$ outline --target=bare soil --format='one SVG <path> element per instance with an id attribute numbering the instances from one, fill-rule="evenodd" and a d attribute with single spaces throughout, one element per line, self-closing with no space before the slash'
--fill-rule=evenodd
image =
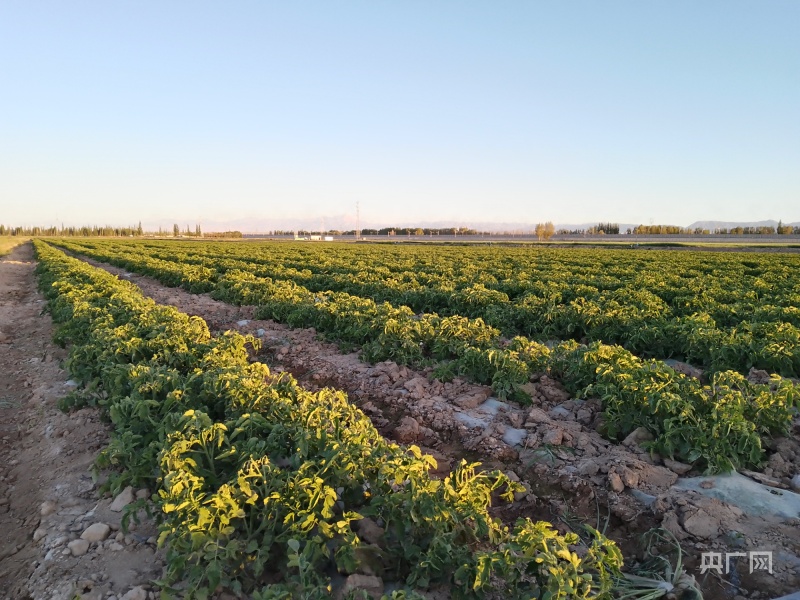
<path id="1" fill-rule="evenodd" d="M 29 242 L 17 247 L 0 261 L 0 532 L 0 599 L 71 600 L 78 594 L 84 599 L 118 598 L 162 573 L 153 544 L 146 541 L 154 532 L 152 524 L 135 526 L 128 536 L 119 533 L 121 514 L 107 510 L 110 498 L 101 498 L 89 470 L 100 448 L 108 443 L 108 431 L 94 410 L 86 409 L 67 415 L 57 409 L 56 402 L 74 386 L 61 366 L 67 352 L 52 343 L 53 326 L 50 317 L 41 313 L 45 302 L 36 287 L 32 246 Z M 110 531 L 106 540 L 90 543 L 84 554 L 76 555 L 68 548 L 92 523 L 107 523 Z"/>
<path id="2" fill-rule="evenodd" d="M 558 382 L 541 375 L 529 384 L 535 403 L 527 407 L 490 398 L 490 389 L 459 380 L 445 383 L 433 379 L 429 371 L 417 371 L 389 362 L 371 365 L 323 340 L 311 329 L 292 329 L 271 321 L 254 321 L 255 307 L 236 307 L 92 261 L 88 261 L 138 285 L 145 295 L 205 319 L 213 331 L 237 330 L 261 338 L 264 347 L 252 358 L 269 364 L 273 371 L 289 371 L 311 391 L 326 386 L 344 390 L 387 437 L 403 444 L 416 443 L 438 460 L 438 474 L 446 474 L 462 459 L 477 460 L 519 479 L 528 489 L 511 504 L 498 503 L 494 513 L 509 523 L 520 516 L 552 521 L 562 532 L 586 523 L 599 528 L 620 544 L 627 560 L 635 560 L 642 532 L 661 525 L 682 541 L 688 573 L 697 576 L 706 598 L 773 598 L 800 589 L 800 520 L 746 515 L 738 508 L 673 486 L 683 466 L 670 464 L 640 449 L 641 438 L 634 435 L 621 444 L 612 444 L 598 435 L 599 402 L 571 399 Z M 44 303 L 35 286 L 31 245 L 25 243 L 0 262 L 0 453 L 0 526 L 5 535 L 0 544 L 0 598 L 73 598 L 116 599 L 155 597 L 148 582 L 161 574 L 161 559 L 153 544 L 153 524 L 145 522 L 126 535 L 119 531 L 121 513 L 108 510 L 112 499 L 100 497 L 90 472 L 92 462 L 109 437 L 95 410 L 86 409 L 67 415 L 56 409 L 56 401 L 71 389 L 61 364 L 67 353 L 51 343 L 53 329 L 49 317 L 41 314 Z M 736 561 L 730 573 L 700 575 L 701 552 L 745 552 L 750 549 L 773 551 L 773 573 L 748 572 L 746 561 Z M 772 459 L 761 474 L 779 483 L 800 470 L 800 445 L 796 436 L 774 443 Z M 91 543 L 85 553 L 76 555 L 70 546 L 94 522 L 110 525 L 107 539 Z"/>

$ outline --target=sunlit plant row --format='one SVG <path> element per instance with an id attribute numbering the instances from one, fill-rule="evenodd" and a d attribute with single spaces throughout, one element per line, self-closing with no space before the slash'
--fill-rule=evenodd
<path id="1" fill-rule="evenodd" d="M 415 447 L 402 448 L 383 439 L 365 416 L 338 391 L 307 392 L 287 375 L 274 376 L 264 364 L 249 361 L 247 346 L 257 341 L 234 333 L 213 337 L 204 321 L 144 298 L 135 286 L 37 241 L 37 273 L 53 319 L 59 324 L 55 340 L 69 347 L 68 369 L 82 388 L 62 402 L 65 408 L 95 404 L 112 423 L 114 437 L 97 464 L 114 472 L 108 486 L 114 491 L 127 484 L 150 487 L 159 518 L 159 543 L 167 546 L 167 570 L 161 585 L 167 598 L 172 592 L 188 598 L 205 598 L 222 587 L 257 598 L 330 598 L 332 573 L 381 572 L 386 580 L 402 582 L 392 598 L 416 597 L 415 591 L 442 584 L 456 597 L 480 597 L 500 584 L 509 598 L 570 598 L 609 597 L 622 559 L 616 546 L 590 527 L 579 535 L 560 535 L 549 523 L 520 520 L 510 529 L 488 515 L 493 494 L 509 499 L 522 488 L 498 472 L 488 474 L 465 462 L 442 481 L 429 476 L 435 461 Z M 385 531 L 378 544 L 366 544 L 358 535 L 357 523 L 367 517 Z"/>
<path id="2" fill-rule="evenodd" d="M 756 467 L 765 459 L 762 438 L 787 433 L 797 409 L 798 393 L 792 382 L 776 376 L 769 385 L 754 385 L 734 370 L 713 373 L 709 386 L 678 373 L 661 361 L 640 359 L 626 349 L 597 342 L 587 345 L 565 340 L 552 348 L 519 335 L 507 340 L 498 329 L 487 325 L 481 318 L 471 319 L 457 315 L 446 317 L 433 313 L 416 314 L 409 308 L 341 292 L 314 292 L 292 281 L 258 276 L 249 270 L 232 269 L 242 261 L 219 258 L 219 269 L 196 264 L 191 257 L 229 247 L 218 244 L 173 245 L 165 242 L 136 245 L 101 242 L 96 248 L 69 243 L 68 247 L 137 272 L 151 275 L 168 285 L 182 286 L 191 291 L 211 291 L 213 296 L 231 303 L 257 305 L 257 315 L 300 327 L 310 327 L 342 343 L 361 348 L 364 358 L 374 361 L 388 359 L 415 366 L 435 365 L 434 375 L 443 378 L 461 375 L 491 386 L 499 397 L 526 402 L 526 385 L 534 375 L 547 372 L 559 378 L 577 397 L 600 397 L 603 405 L 606 436 L 619 440 L 640 426 L 654 434 L 649 448 L 671 458 L 691 463 L 712 473 L 743 467 Z M 173 253 L 171 261 L 150 254 Z M 248 247 L 236 244 L 236 253 Z"/>

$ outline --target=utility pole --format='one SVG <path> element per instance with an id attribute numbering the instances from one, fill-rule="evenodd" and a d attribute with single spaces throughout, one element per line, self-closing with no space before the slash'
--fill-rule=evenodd
<path id="1" fill-rule="evenodd" d="M 357 201 L 356 206 L 356 227 L 355 236 L 356 240 L 360 239 L 360 203 L 361 202 Z"/>

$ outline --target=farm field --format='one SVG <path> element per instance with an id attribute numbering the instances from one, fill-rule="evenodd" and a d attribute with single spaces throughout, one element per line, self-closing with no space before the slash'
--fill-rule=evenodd
<path id="1" fill-rule="evenodd" d="M 499 580 L 510 597 L 618 596 L 626 584 L 615 573 L 624 557 L 627 572 L 649 573 L 637 542 L 653 526 L 682 544 L 684 565 L 708 598 L 773 597 L 797 589 L 798 514 L 743 509 L 683 484 L 702 483 L 723 487 L 715 474 L 739 470 L 754 485 L 791 499 L 799 470 L 797 377 L 800 372 L 799 257 L 785 254 L 692 253 L 624 250 L 87 240 L 53 240 L 54 245 L 91 261 L 100 270 L 37 241 L 40 282 L 59 330 L 55 339 L 70 348 L 69 374 L 84 387 L 63 401 L 64 408 L 97 407 L 113 424 L 112 439 L 97 463 L 115 473 L 107 485 L 115 493 L 126 487 L 157 489 L 166 567 L 162 585 L 194 589 L 199 597 L 220 585 L 258 597 L 327 597 L 348 573 L 394 582 L 396 598 L 429 590 L 457 597 L 490 597 Z M 776 572 L 699 577 L 700 553 L 740 549 L 774 550 Z"/>
<path id="2" fill-rule="evenodd" d="M 655 437 L 649 449 L 713 472 L 756 466 L 765 459 L 760 434 L 781 435 L 790 431 L 798 397 L 792 377 L 800 372 L 800 281 L 795 257 L 663 254 L 624 254 L 593 251 L 537 252 L 534 257 L 515 250 L 401 249 L 282 245 L 122 244 L 69 242 L 63 246 L 178 286 L 240 305 L 257 305 L 257 315 L 294 326 L 311 327 L 337 341 L 357 348 L 370 363 L 388 359 L 412 366 L 431 366 L 439 380 L 460 376 L 491 386 L 496 397 L 530 403 L 530 376 L 546 371 L 580 398 L 596 396 L 602 401 L 606 434 L 620 439 L 642 426 Z M 705 370 L 690 378 L 651 356 L 677 357 Z M 745 377 L 760 370 L 757 383 Z"/>
<path id="3" fill-rule="evenodd" d="M 14 237 L 0 236 L 0 256 L 6 255 L 15 247 L 20 244 L 25 242 L 27 240 Z"/>
<path id="4" fill-rule="evenodd" d="M 266 281 L 279 282 L 300 293 L 335 292 L 411 308 L 413 312 L 480 319 L 507 337 L 523 335 L 535 340 L 570 339 L 619 344 L 643 357 L 682 358 L 712 371 L 764 369 L 786 376 L 800 376 L 800 270 L 800 256 L 775 254 L 711 254 L 634 251 L 492 248 L 382 246 L 356 249 L 348 245 L 310 246 L 286 244 L 194 244 L 190 246 L 165 242 L 137 244 L 133 255 L 123 243 L 89 242 L 79 246 L 70 241 L 67 246 L 146 271 L 170 285 L 181 285 L 192 291 L 217 291 L 218 296 L 248 274 L 254 276 L 250 288 Z"/>

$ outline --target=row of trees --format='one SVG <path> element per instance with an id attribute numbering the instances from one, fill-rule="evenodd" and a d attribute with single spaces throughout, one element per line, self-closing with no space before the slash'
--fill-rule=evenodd
<path id="1" fill-rule="evenodd" d="M 586 233 L 591 234 L 620 234 L 620 228 L 618 223 L 604 223 L 600 222 L 597 226 L 591 227 L 587 229 Z"/>
<path id="2" fill-rule="evenodd" d="M 627 230 L 627 234 L 644 235 L 658 235 L 662 234 L 671 235 L 707 235 L 711 234 L 724 235 L 781 235 L 800 234 L 800 226 L 784 225 L 781 222 L 777 227 L 767 226 L 750 227 L 716 228 L 712 230 L 701 228 L 684 228 L 676 226 L 660 225 L 640 225 L 632 229 Z"/>
<path id="3" fill-rule="evenodd" d="M 729 229 L 719 229 L 714 231 L 718 233 L 738 235 L 759 234 L 776 234 L 781 235 L 800 234 L 800 226 L 783 225 L 780 221 L 777 227 L 766 226 L 754 227 L 736 227 Z"/>
<path id="4" fill-rule="evenodd" d="M 242 233 L 238 231 L 203 233 L 198 223 L 193 230 L 188 225 L 182 230 L 176 222 L 171 230 L 160 228 L 153 232 L 144 232 L 141 222 L 136 226 L 122 227 L 103 226 L 61 227 L 11 227 L 0 224 L 0 235 L 32 237 L 42 236 L 59 237 L 136 237 L 146 235 L 181 237 L 242 238 Z M 454 228 L 389 227 L 380 229 L 361 229 L 360 236 L 468 236 L 526 235 L 535 234 L 539 240 L 548 240 L 555 235 L 616 235 L 620 233 L 619 223 L 603 223 L 584 229 L 556 229 L 550 221 L 536 225 L 533 231 L 494 232 L 480 231 L 465 227 Z M 777 226 L 718 228 L 712 230 L 701 228 L 686 228 L 670 225 L 641 225 L 627 229 L 625 233 L 631 235 L 707 235 L 711 234 L 730 235 L 800 235 L 800 226 L 784 225 L 781 220 Z M 301 230 L 297 231 L 275 230 L 270 235 L 289 235 L 356 236 L 356 230 L 343 231 L 339 230 L 317 231 Z"/>
<path id="5" fill-rule="evenodd" d="M 0 224 L 0 236 L 7 235 L 12 236 L 35 237 L 43 236 L 74 237 L 95 237 L 103 236 L 132 237 L 145 235 L 140 221 L 139 226 L 122 227 L 104 226 L 60 227 L 53 226 L 49 227 L 13 227 Z"/>
<path id="6" fill-rule="evenodd" d="M 712 234 L 719 235 L 781 235 L 800 234 L 800 226 L 783 225 L 780 221 L 777 227 L 770 226 L 722 228 L 709 229 L 700 227 L 692 228 L 669 225 L 639 225 L 633 228 L 629 228 L 624 232 L 629 235 L 708 235 Z M 560 228 L 557 233 L 564 235 L 589 235 L 620 234 L 619 223 L 599 223 L 598 225 L 584 229 L 569 230 Z"/>
<path id="7" fill-rule="evenodd" d="M 556 232 L 554 224 L 550 222 L 536 224 L 534 231 L 495 232 L 480 231 L 466 227 L 454 228 L 418 228 L 390 227 L 379 229 L 365 228 L 360 231 L 360 236 L 403 236 L 407 237 L 414 236 L 469 236 L 480 235 L 485 236 L 508 235 L 512 233 L 516 235 L 529 235 L 533 233 L 541 240 L 550 239 Z M 333 229 L 322 231 L 314 231 L 302 230 L 276 230 L 270 233 L 276 236 L 287 236 L 291 235 L 304 236 L 316 235 L 323 236 L 340 236 L 355 237 L 357 232 L 353 230 L 342 231 Z"/>
<path id="8" fill-rule="evenodd" d="M 173 237 L 179 237 L 183 236 L 190 237 L 203 237 L 200 224 L 196 224 L 194 233 L 191 231 L 188 224 L 186 226 L 185 231 L 182 232 L 177 222 L 173 227 L 172 233 Z M 161 236 L 163 235 L 167 235 L 167 231 L 163 231 L 160 226 L 157 235 Z"/>
<path id="9" fill-rule="evenodd" d="M 388 227 L 380 229 L 365 228 L 360 230 L 360 235 L 365 236 L 407 236 L 466 235 L 492 235 L 492 233 L 479 231 L 467 227 L 451 228 L 431 228 L 409 227 Z M 356 230 L 340 230 L 334 229 L 322 231 L 317 230 L 315 231 L 301 229 L 299 230 L 274 230 L 271 234 L 276 236 L 285 235 L 298 235 L 305 236 L 312 235 L 335 236 L 356 236 Z"/>
<path id="10" fill-rule="evenodd" d="M 640 225 L 632 229 L 627 230 L 627 234 L 644 235 L 670 235 L 693 234 L 708 234 L 710 231 L 697 228 L 693 230 L 692 229 L 669 225 Z"/>
<path id="11" fill-rule="evenodd" d="M 159 227 L 157 231 L 149 232 L 144 231 L 140 222 L 137 226 L 123 227 L 104 226 L 60 227 L 53 226 L 49 227 L 14 227 L 0 224 L 0 236 L 43 237 L 138 237 L 146 235 L 164 237 L 172 236 L 177 237 L 234 238 L 242 238 L 242 231 L 231 231 L 208 233 L 203 233 L 199 224 L 192 230 L 188 224 L 183 231 L 178 224 L 174 224 L 172 230 Z"/>
<path id="12" fill-rule="evenodd" d="M 380 229 L 361 229 L 361 235 L 412 236 L 418 236 L 455 235 L 475 235 L 486 234 L 486 232 L 481 232 L 467 227 L 437 228 L 403 227 L 388 227 Z M 348 232 L 344 232 L 345 235 L 350 234 L 355 234 L 354 229 Z"/>
<path id="13" fill-rule="evenodd" d="M 539 240 L 547 240 L 556 235 L 620 235 L 620 227 L 618 223 L 600 223 L 585 229 L 556 229 L 550 221 L 543 223 L 538 223 L 532 231 L 494 232 L 479 231 L 465 227 L 457 228 L 414 228 L 390 227 L 379 229 L 361 229 L 361 236 L 447 236 L 470 235 L 495 236 L 502 235 L 526 235 L 535 234 Z M 740 235 L 760 234 L 764 235 L 785 234 L 800 234 L 800 227 L 784 226 L 780 223 L 778 227 L 738 227 L 727 229 L 686 228 L 672 225 L 639 225 L 633 228 L 628 228 L 624 233 L 630 235 L 702 235 L 717 234 Z M 277 236 L 286 235 L 356 236 L 356 230 L 345 231 L 332 229 L 324 231 L 296 230 L 298 231 L 276 230 L 270 233 Z"/>
<path id="14" fill-rule="evenodd" d="M 188 224 L 182 232 L 178 224 L 173 224 L 172 236 L 176 238 L 180 237 L 227 238 L 242 238 L 243 236 L 242 231 L 230 231 L 203 233 L 200 224 L 196 225 L 194 231 L 192 231 Z M 163 231 L 160 227 L 156 235 L 160 236 L 164 236 L 168 235 L 168 231 Z"/>

